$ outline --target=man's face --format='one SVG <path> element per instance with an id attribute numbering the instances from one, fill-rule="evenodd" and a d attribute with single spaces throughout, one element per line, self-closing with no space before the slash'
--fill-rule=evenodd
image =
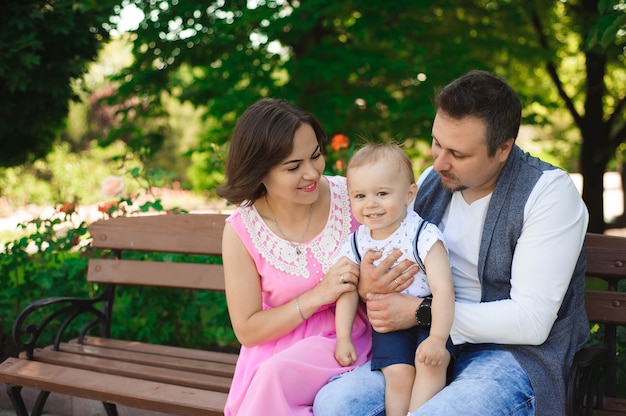
<path id="1" fill-rule="evenodd" d="M 492 192 L 498 177 L 507 159 L 515 139 L 510 139 L 500 146 L 493 157 L 489 157 L 486 139 L 486 126 L 484 120 L 473 117 L 468 117 L 458 120 L 450 117 L 445 114 L 437 113 L 432 127 L 432 151 L 434 159 L 434 170 L 438 172 L 443 186 L 449 190 L 462 192 L 464 198 L 468 204 Z"/>

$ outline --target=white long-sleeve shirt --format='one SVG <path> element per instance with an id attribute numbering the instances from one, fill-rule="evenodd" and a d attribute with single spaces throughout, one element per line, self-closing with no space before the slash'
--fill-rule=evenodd
<path id="1" fill-rule="evenodd" d="M 515 250 L 512 266 L 510 299 L 490 302 L 481 302 L 481 289 L 477 270 L 478 256 L 482 231 L 491 194 L 470 204 L 465 203 L 461 192 L 455 192 L 439 226 L 448 246 L 456 296 L 455 313 L 451 336 L 454 343 L 485 343 L 538 345 L 544 342 L 550 332 L 567 289 L 583 243 L 588 223 L 588 213 L 577 189 L 567 173 L 558 169 L 544 171 L 525 204 L 523 229 Z M 422 174 L 418 183 L 429 173 L 430 168 Z"/>

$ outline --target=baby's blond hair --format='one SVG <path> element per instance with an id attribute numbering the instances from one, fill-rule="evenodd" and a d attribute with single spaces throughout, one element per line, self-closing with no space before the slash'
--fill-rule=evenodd
<path id="1" fill-rule="evenodd" d="M 398 164 L 399 169 L 405 174 L 410 183 L 415 183 L 415 177 L 411 161 L 405 151 L 400 148 L 400 146 L 394 143 L 368 143 L 357 151 L 350 160 L 347 168 L 348 172 L 351 168 L 360 167 L 373 164 L 381 160 L 385 159 Z"/>

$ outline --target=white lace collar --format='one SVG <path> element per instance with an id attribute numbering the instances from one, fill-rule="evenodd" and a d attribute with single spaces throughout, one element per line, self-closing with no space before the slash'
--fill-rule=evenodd
<path id="1" fill-rule="evenodd" d="M 263 220 L 254 206 L 241 210 L 241 217 L 255 247 L 263 258 L 267 260 L 272 266 L 283 272 L 308 279 L 311 275 L 311 270 L 307 267 L 311 256 L 321 265 L 324 274 L 328 271 L 335 256 L 344 241 L 350 234 L 351 220 L 350 204 L 348 198 L 345 178 L 339 177 L 326 177 L 329 181 L 331 195 L 330 199 L 331 203 L 327 225 L 322 232 L 309 241 L 303 243 L 297 246 L 303 251 L 299 256 L 296 252 L 296 248 L 270 230 Z"/>

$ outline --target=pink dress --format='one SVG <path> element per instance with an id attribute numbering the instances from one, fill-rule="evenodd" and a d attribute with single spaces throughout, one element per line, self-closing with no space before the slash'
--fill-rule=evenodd
<path id="1" fill-rule="evenodd" d="M 358 356 L 357 364 L 343 368 L 334 358 L 336 339 L 334 309 L 334 304 L 324 306 L 291 332 L 271 342 L 250 348 L 242 346 L 225 409 L 225 416 L 235 415 L 240 416 L 267 414 L 279 416 L 312 415 L 312 404 L 316 394 L 333 376 L 346 372 L 369 360 L 371 348 L 371 330 L 363 305 L 359 305 L 352 332 L 353 340 Z M 331 204 L 328 222 L 323 231 L 313 239 L 301 245 L 304 250 L 298 255 L 295 248 L 272 232 L 266 225 L 254 207 L 240 207 L 227 219 L 239 235 L 255 262 L 261 281 L 264 310 L 282 305 L 317 285 L 331 266 L 333 259 L 344 241 L 358 225 L 351 214 L 345 179 L 341 177 L 327 177 L 330 183 Z"/>

